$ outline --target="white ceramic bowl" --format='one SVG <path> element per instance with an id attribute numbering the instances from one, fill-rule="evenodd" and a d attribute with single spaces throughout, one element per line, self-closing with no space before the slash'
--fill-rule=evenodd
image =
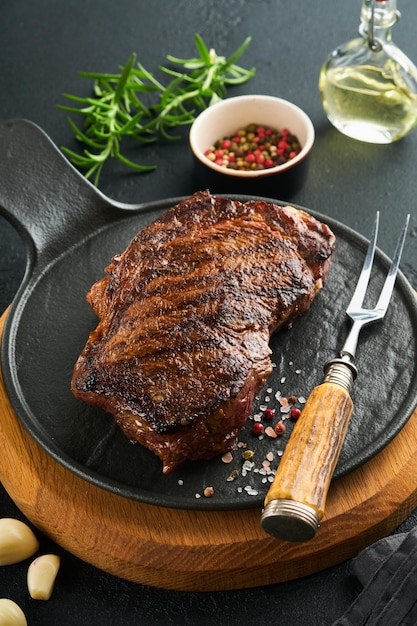
<path id="1" fill-rule="evenodd" d="M 198 116 L 191 127 L 189 137 L 190 145 L 194 155 L 198 180 L 201 188 L 207 188 L 214 192 L 248 193 L 258 195 L 266 194 L 276 198 L 286 198 L 296 192 L 303 184 L 307 174 L 308 157 L 314 144 L 315 134 L 313 124 L 304 111 L 290 102 L 277 97 L 262 95 L 245 95 L 226 99 L 209 107 Z M 246 171 L 230 169 L 209 160 L 204 153 L 219 138 L 229 136 L 251 123 L 263 125 L 280 130 L 287 127 L 292 134 L 297 136 L 302 149 L 294 158 L 281 165 L 266 169 Z"/>

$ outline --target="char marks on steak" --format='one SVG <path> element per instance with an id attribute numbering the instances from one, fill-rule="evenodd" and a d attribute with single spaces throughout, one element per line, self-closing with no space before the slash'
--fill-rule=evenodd
<path id="1" fill-rule="evenodd" d="M 168 473 L 185 460 L 210 459 L 231 449 L 252 408 L 252 403 L 271 371 L 269 339 L 271 333 L 288 324 L 308 308 L 324 282 L 336 239 L 328 227 L 303 211 L 259 201 L 240 202 L 199 192 L 175 206 L 136 235 L 123 253 L 115 257 L 106 269 L 107 275 L 91 287 L 87 299 L 99 319 L 74 367 L 72 391 L 79 399 L 110 412 L 127 437 L 144 445 L 162 458 L 164 472 Z"/>

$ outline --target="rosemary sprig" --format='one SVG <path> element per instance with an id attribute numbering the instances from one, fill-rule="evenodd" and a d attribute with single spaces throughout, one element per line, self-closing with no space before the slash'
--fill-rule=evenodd
<path id="1" fill-rule="evenodd" d="M 134 70 L 136 55 L 132 54 L 120 74 L 113 75 L 109 74 L 80 73 L 81 76 L 94 80 L 94 97 L 79 97 L 68 94 L 63 94 L 67 99 L 85 105 L 80 108 L 58 105 L 59 109 L 84 115 L 84 132 L 77 127 L 70 117 L 68 120 L 77 140 L 87 146 L 81 155 L 65 147 L 61 148 L 75 166 L 88 171 L 84 174 L 88 178 L 93 177 L 94 184 L 97 185 L 105 162 L 111 157 L 116 158 L 129 167 L 139 172 L 154 170 L 156 166 L 145 166 L 137 164 L 123 156 L 120 149 L 120 144 L 123 137 L 129 136 L 138 141 L 147 142 L 155 140 L 141 123 L 142 118 L 147 118 L 151 115 L 149 111 L 137 97 L 137 92 L 146 92 L 153 88 L 143 82 L 141 72 Z"/>
<path id="2" fill-rule="evenodd" d="M 156 168 L 152 165 L 140 165 L 125 157 L 121 151 L 121 142 L 126 136 L 142 144 L 156 141 L 160 135 L 167 139 L 178 139 L 169 132 L 178 126 L 192 124 L 197 112 L 224 98 L 228 86 L 245 83 L 254 73 L 254 69 L 246 70 L 235 63 L 246 50 L 250 42 L 250 37 L 227 59 L 208 49 L 200 36 L 195 34 L 195 43 L 199 57 L 182 59 L 168 55 L 167 60 L 182 70 L 164 67 L 158 68 L 172 80 L 165 86 L 136 59 L 136 54 L 132 54 L 124 66 L 120 67 L 120 73 L 113 74 L 103 73 L 80 72 L 80 76 L 93 80 L 93 97 L 81 97 L 64 93 L 63 97 L 69 99 L 75 106 L 57 105 L 59 109 L 84 116 L 82 131 L 70 117 L 68 121 L 78 141 L 85 146 L 81 155 L 65 147 L 61 148 L 75 166 L 86 171 L 85 176 L 92 179 L 97 187 L 105 162 L 112 157 L 138 172 L 147 172 Z M 148 105 L 144 103 L 143 96 L 149 100 L 153 95 L 157 101 Z"/>
<path id="3" fill-rule="evenodd" d="M 165 138 L 172 138 L 167 130 L 181 124 L 191 124 L 195 118 L 195 111 L 204 109 L 225 97 L 228 85 L 243 84 L 254 74 L 255 69 L 247 70 L 236 65 L 236 61 L 243 55 L 252 40 L 248 37 L 229 59 L 217 55 L 214 49 L 209 50 L 200 36 L 196 33 L 195 42 L 199 57 L 187 59 L 181 59 L 168 54 L 167 60 L 182 67 L 185 72 L 180 72 L 164 67 L 159 67 L 164 73 L 173 77 L 172 81 L 166 86 L 161 95 L 159 103 L 150 107 L 156 115 L 155 126 Z"/>

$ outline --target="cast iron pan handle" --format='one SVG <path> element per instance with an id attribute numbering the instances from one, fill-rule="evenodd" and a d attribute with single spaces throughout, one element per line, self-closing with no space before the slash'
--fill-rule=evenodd
<path id="1" fill-rule="evenodd" d="M 114 220 L 115 214 L 124 209 L 136 207 L 111 201 L 107 198 L 82 176 L 69 162 L 42 129 L 30 121 L 22 120 L 10 120 L 0 123 L 0 212 L 18 229 L 29 249 L 27 274 L 31 274 L 35 267 L 37 272 L 73 244 L 79 242 L 94 231 Z"/>

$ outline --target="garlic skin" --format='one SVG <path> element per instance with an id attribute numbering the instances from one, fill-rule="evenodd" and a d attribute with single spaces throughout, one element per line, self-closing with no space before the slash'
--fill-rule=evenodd
<path id="1" fill-rule="evenodd" d="M 41 600 L 48 600 L 51 596 L 56 578 L 60 565 L 60 557 L 52 554 L 46 554 L 38 557 L 29 565 L 27 576 L 27 583 L 29 592 L 32 599 Z"/>
<path id="2" fill-rule="evenodd" d="M 24 560 L 32 556 L 39 549 L 39 542 L 33 532 L 27 524 L 16 519 L 10 518 L 0 518 L 0 566 L 14 564 Z"/>
<path id="3" fill-rule="evenodd" d="M 0 622 L 1 626 L 27 626 L 27 621 L 25 616 L 21 608 L 13 601 L 9 599 L 5 598 L 0 598 Z"/>

